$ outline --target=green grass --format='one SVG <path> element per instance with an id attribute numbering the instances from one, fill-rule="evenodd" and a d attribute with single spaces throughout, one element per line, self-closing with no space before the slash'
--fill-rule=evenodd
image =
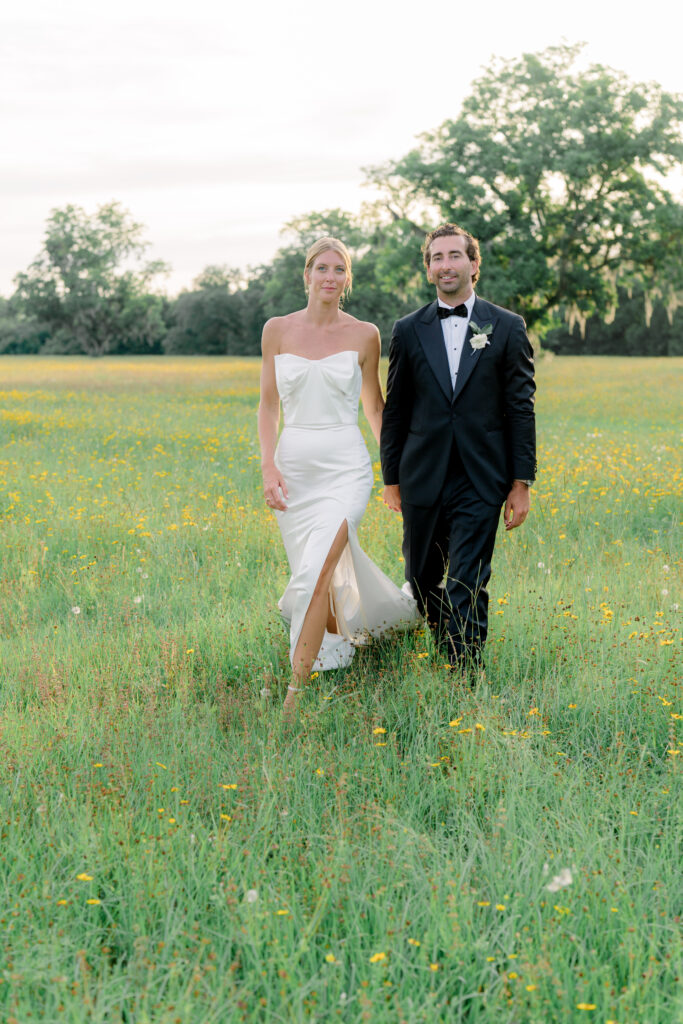
<path id="1" fill-rule="evenodd" d="M 538 371 L 539 473 L 526 526 L 499 540 L 494 563 L 487 683 L 473 693 L 454 686 L 423 632 L 384 641 L 360 653 L 349 670 L 319 676 L 309 688 L 298 727 L 285 728 L 278 710 L 288 681 L 286 638 L 275 608 L 288 574 L 276 524 L 262 503 L 255 418 L 259 364 L 249 360 L 105 360 L 4 358 L 0 363 L 0 869 L 1 903 L 0 1021 L 4 1022 L 282 1022 L 311 1021 L 672 1024 L 681 1019 L 680 566 L 678 528 L 682 480 L 677 415 L 683 360 L 545 359 Z M 362 544 L 399 584 L 400 523 L 374 496 L 360 530 Z M 565 868 L 572 882 L 553 892 L 547 887 Z M 258 697 L 266 683 L 276 692 L 270 703 Z"/>

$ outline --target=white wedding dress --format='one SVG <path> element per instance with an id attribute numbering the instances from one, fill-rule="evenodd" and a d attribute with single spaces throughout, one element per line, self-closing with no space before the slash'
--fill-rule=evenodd
<path id="1" fill-rule="evenodd" d="M 348 527 L 348 542 L 334 573 L 330 597 L 340 634 L 325 633 L 322 646 L 313 666 L 314 670 L 325 670 L 349 665 L 357 645 L 392 628 L 408 628 L 419 621 L 415 600 L 400 590 L 361 549 L 356 532 L 369 500 L 373 484 L 373 474 L 369 456 L 358 425 L 358 409 L 362 380 L 357 351 L 345 350 L 316 361 L 288 353 L 275 355 L 276 382 L 284 413 L 284 425 L 274 457 L 288 489 L 287 511 L 276 512 L 291 570 L 291 578 L 278 606 L 290 629 L 290 660 L 292 659 L 314 589 L 333 542 L 345 519 Z"/>

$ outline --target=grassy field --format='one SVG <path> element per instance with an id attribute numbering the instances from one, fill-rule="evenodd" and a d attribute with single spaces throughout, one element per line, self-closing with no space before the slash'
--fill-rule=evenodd
<path id="1" fill-rule="evenodd" d="M 362 651 L 349 670 L 319 676 L 309 687 L 299 728 L 284 729 L 279 708 L 287 680 L 286 637 L 275 608 L 288 572 L 276 524 L 262 503 L 256 425 L 258 362 L 226 359 L 51 360 L 0 359 L 0 1020 L 115 1024 L 315 1021 L 672 1024 L 681 1020 L 681 867 L 680 542 L 677 531 L 682 489 L 680 400 L 683 360 L 544 359 L 538 370 L 539 475 L 526 525 L 498 542 L 494 565 L 487 683 L 473 693 L 454 686 L 423 632 Z M 401 583 L 400 524 L 379 502 L 379 483 L 360 531 L 362 544 L 385 571 Z M 265 683 L 276 692 L 270 703 L 258 697 Z"/>

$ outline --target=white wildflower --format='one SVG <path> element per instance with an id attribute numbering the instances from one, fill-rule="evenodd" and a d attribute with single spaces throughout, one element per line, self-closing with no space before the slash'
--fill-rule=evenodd
<path id="1" fill-rule="evenodd" d="M 570 868 L 563 868 L 557 876 L 556 874 L 545 887 L 547 891 L 554 893 L 565 887 L 571 885 L 573 881 L 573 877 Z"/>

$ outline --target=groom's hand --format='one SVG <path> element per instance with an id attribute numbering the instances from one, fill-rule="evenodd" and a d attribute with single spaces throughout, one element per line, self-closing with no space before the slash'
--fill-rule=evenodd
<path id="1" fill-rule="evenodd" d="M 527 517 L 530 506 L 530 489 L 528 485 L 520 480 L 515 480 L 507 497 L 504 512 L 505 530 L 509 531 L 521 525 Z"/>
<path id="2" fill-rule="evenodd" d="M 398 484 L 394 485 L 385 485 L 383 493 L 383 500 L 386 506 L 393 511 L 400 512 L 401 510 L 401 505 L 400 488 Z"/>

